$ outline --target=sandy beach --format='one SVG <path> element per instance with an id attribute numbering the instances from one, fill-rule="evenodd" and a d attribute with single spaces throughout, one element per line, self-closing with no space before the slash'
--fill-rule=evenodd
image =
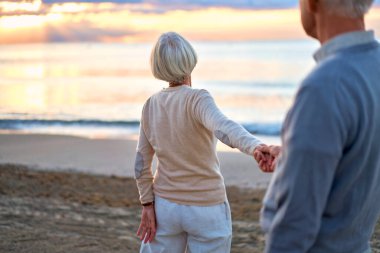
<path id="1" fill-rule="evenodd" d="M 135 235 L 140 217 L 140 209 L 135 181 L 131 178 L 133 172 L 131 162 L 134 158 L 135 140 L 90 139 L 75 137 L 39 135 L 0 135 L 0 238 L 0 252 L 30 252 L 34 253 L 47 252 L 51 253 L 60 252 L 138 252 L 139 240 Z M 221 166 L 226 179 L 228 196 L 231 205 L 233 221 L 233 232 L 232 253 L 263 252 L 264 238 L 258 223 L 259 212 L 264 191 L 253 187 L 257 186 L 264 187 L 271 177 L 260 172 L 250 157 L 236 152 L 219 151 Z M 378 225 L 372 240 L 373 252 L 380 253 L 380 225 Z"/>
<path id="2" fill-rule="evenodd" d="M 135 152 L 137 144 L 137 137 L 133 136 L 123 139 L 94 138 L 94 139 L 81 137 L 61 135 L 25 134 L 0 134 L 0 164 L 20 164 L 42 170 L 72 171 L 102 175 L 111 175 L 127 177 L 134 177 L 134 168 Z M 222 173 L 225 179 L 226 185 L 232 185 L 241 187 L 256 188 L 261 188 L 266 187 L 270 179 L 270 174 L 262 173 L 257 167 L 257 165 L 253 158 L 228 147 L 223 144 L 218 144 L 218 154 L 220 161 Z M 267 140 L 273 143 L 277 140 L 273 138 Z"/>

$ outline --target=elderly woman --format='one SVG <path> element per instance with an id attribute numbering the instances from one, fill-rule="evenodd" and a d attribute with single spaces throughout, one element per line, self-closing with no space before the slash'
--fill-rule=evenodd
<path id="1" fill-rule="evenodd" d="M 192 46 L 182 37 L 178 33 L 170 32 L 162 35 L 158 40 L 151 54 L 151 69 L 155 78 L 168 82 L 169 87 L 162 90 L 148 99 L 143 108 L 140 132 L 135 165 L 135 176 L 143 208 L 140 226 L 137 233 L 143 241 L 140 252 L 171 252 L 176 253 L 191 252 L 230 252 L 232 230 L 230 209 L 216 151 L 217 138 L 230 147 L 237 148 L 248 155 L 252 155 L 257 147 L 263 144 L 239 125 L 225 117 L 219 110 L 210 94 L 205 90 L 191 89 L 191 74 L 197 62 L 197 56 Z M 158 160 L 157 170 L 153 176 L 151 168 L 152 160 L 155 153 Z"/>

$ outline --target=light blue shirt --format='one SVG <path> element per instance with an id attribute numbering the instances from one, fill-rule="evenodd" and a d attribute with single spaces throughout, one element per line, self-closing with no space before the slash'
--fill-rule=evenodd
<path id="1" fill-rule="evenodd" d="M 302 83 L 284 123 L 282 134 L 283 149 L 275 172 L 264 200 L 261 216 L 261 225 L 266 234 L 266 253 L 355 253 L 370 252 L 369 242 L 380 213 L 380 46 L 371 31 L 362 31 L 340 35 L 325 43 L 315 55 L 317 65 Z"/>

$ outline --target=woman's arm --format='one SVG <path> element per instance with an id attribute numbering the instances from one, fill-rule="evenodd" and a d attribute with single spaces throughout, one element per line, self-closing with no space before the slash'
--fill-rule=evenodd
<path id="1" fill-rule="evenodd" d="M 154 150 L 148 140 L 143 129 L 143 120 L 141 120 L 140 131 L 139 139 L 137 148 L 135 164 L 135 177 L 140 197 L 140 201 L 143 206 L 140 225 L 137 234 L 144 243 L 152 242 L 155 236 L 156 230 L 156 220 L 154 206 L 154 196 L 152 187 L 153 183 L 153 175 L 151 166 L 154 154 Z"/>
<path id="2" fill-rule="evenodd" d="M 200 90 L 194 104 L 194 115 L 197 120 L 209 130 L 214 133 L 217 138 L 225 144 L 233 148 L 238 148 L 242 152 L 252 156 L 256 147 L 263 144 L 260 140 L 256 138 L 242 127 L 242 126 L 231 120 L 226 117 L 218 108 L 210 94 L 205 90 Z"/>
<path id="3" fill-rule="evenodd" d="M 136 152 L 135 169 L 135 177 L 137 185 L 139 191 L 141 204 L 149 203 L 154 201 L 154 196 L 152 187 L 153 183 L 153 174 L 151 166 L 154 154 L 154 150 L 148 140 L 143 129 L 143 121 L 141 120 L 140 128 L 140 132 L 139 139 Z"/>

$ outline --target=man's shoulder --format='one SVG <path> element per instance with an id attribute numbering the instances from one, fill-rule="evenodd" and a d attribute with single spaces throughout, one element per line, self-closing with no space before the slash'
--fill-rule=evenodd
<path id="1" fill-rule="evenodd" d="M 380 59 L 380 50 L 378 45 L 375 47 L 373 46 L 369 49 L 364 50 L 360 48 L 343 50 L 334 54 L 317 64 L 307 77 L 303 80 L 303 85 L 321 85 L 325 87 L 327 83 L 332 83 L 336 85 L 339 83 L 355 83 L 355 80 L 360 79 L 362 75 L 370 74 L 371 70 L 367 67 L 370 65 L 379 65 Z"/>
<path id="2" fill-rule="evenodd" d="M 317 88 L 321 88 L 329 90 L 337 87 L 337 85 L 341 83 L 346 79 L 354 72 L 355 64 L 351 63 L 351 59 L 347 59 L 346 57 L 339 55 L 334 55 L 321 62 L 316 66 L 312 70 L 301 83 L 301 87 L 305 87 L 305 86 Z"/>

